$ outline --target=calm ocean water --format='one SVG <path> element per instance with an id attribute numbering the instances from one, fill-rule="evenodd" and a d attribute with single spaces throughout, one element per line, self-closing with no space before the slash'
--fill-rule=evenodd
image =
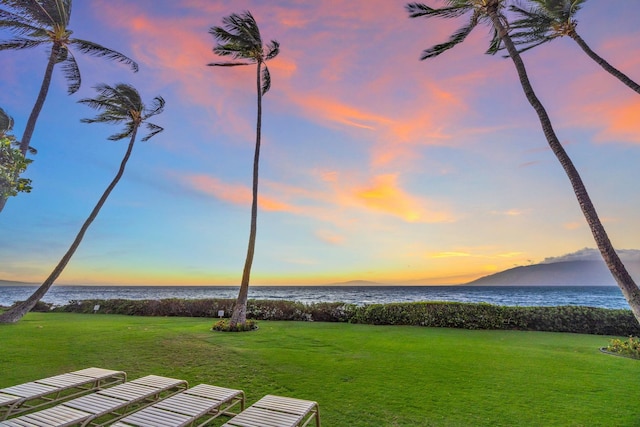
<path id="1" fill-rule="evenodd" d="M 328 302 L 342 302 L 360 305 L 378 303 L 429 301 L 479 302 L 510 306 L 544 306 L 575 305 L 617 309 L 629 309 L 628 305 L 618 287 L 614 286 L 428 286 L 252 286 L 249 295 L 250 299 L 290 300 L 305 303 Z M 191 287 L 151 286 L 128 287 L 118 286 L 53 286 L 42 300 L 57 305 L 64 305 L 73 300 L 100 299 L 155 299 L 176 298 L 191 299 L 214 298 L 233 298 L 237 297 L 238 287 L 205 286 Z M 17 301 L 25 300 L 38 287 L 24 286 L 0 286 L 0 306 L 8 306 Z"/>

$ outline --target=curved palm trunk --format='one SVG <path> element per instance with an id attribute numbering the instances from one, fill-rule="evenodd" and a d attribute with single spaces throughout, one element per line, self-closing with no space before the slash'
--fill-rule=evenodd
<path id="1" fill-rule="evenodd" d="M 45 101 L 51 81 L 53 71 L 56 61 L 57 56 L 59 55 L 60 47 L 59 43 L 55 43 L 52 48 L 41 87 L 38 96 L 28 120 L 20 143 L 20 149 L 23 155 L 25 156 L 30 145 L 30 141 L 35 128 L 36 123 Z"/>
<path id="2" fill-rule="evenodd" d="M 90 214 L 83 224 L 73 243 L 49 276 L 37 290 L 24 302 L 12 308 L 0 315 L 0 323 L 14 323 L 18 321 L 37 304 L 37 303 L 47 292 L 62 272 L 79 246 L 87 230 L 96 217 L 114 188 L 122 177 L 127 163 L 133 148 L 137 131 L 137 126 L 132 135 L 125 155 L 122 161 L 118 172 L 115 177 L 107 188 Z"/>
<path id="3" fill-rule="evenodd" d="M 262 92 L 261 87 L 261 61 L 257 62 L 257 111 L 256 142 L 253 166 L 253 178 L 251 220 L 250 233 L 247 253 L 239 292 L 230 321 L 230 326 L 234 327 L 238 324 L 242 324 L 246 323 L 246 316 L 249 284 L 252 264 L 254 255 L 257 227 L 258 191 L 259 161 L 261 137 Z"/>
<path id="4" fill-rule="evenodd" d="M 528 100 L 538 115 L 544 133 L 550 147 L 562 165 L 571 183 L 579 204 L 593 235 L 602 256 L 628 303 L 636 319 L 640 322 L 640 290 L 631 277 L 615 251 L 600 220 L 577 170 L 555 134 L 550 120 L 544 107 L 536 95 L 529 81 L 524 64 L 512 41 L 495 11 L 490 11 L 489 15 L 500 37 L 504 43 L 515 66 L 523 89 Z"/>
<path id="5" fill-rule="evenodd" d="M 36 123 L 47 96 L 52 76 L 53 71 L 60 48 L 59 44 L 54 44 L 51 51 L 39 93 L 28 120 L 20 143 L 20 151 L 25 156 L 30 145 L 30 141 L 34 131 Z M 0 213 L 4 208 L 7 201 L 6 197 L 0 197 Z"/>
<path id="6" fill-rule="evenodd" d="M 634 81 L 616 68 L 611 65 L 605 60 L 593 51 L 588 45 L 576 32 L 572 32 L 570 36 L 582 49 L 585 53 L 605 70 L 640 95 L 640 86 Z"/>

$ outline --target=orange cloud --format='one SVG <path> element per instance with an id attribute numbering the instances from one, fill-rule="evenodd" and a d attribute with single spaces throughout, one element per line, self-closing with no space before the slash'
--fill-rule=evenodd
<path id="1" fill-rule="evenodd" d="M 453 220 L 448 214 L 430 209 L 425 201 L 412 196 L 400 189 L 397 184 L 397 175 L 388 174 L 376 177 L 372 185 L 353 189 L 352 195 L 356 201 L 368 208 L 377 211 L 383 212 L 403 219 L 408 222 L 445 222 Z"/>
<path id="2" fill-rule="evenodd" d="M 625 142 L 640 143 L 640 101 L 631 100 L 627 102 L 610 105 L 601 111 L 603 117 L 607 123 L 607 127 L 599 132 L 596 137 L 596 141 L 608 141 Z"/>
<path id="3" fill-rule="evenodd" d="M 370 130 L 377 130 L 382 125 L 388 124 L 392 121 L 387 118 L 341 102 L 331 98 L 307 93 L 305 94 L 297 94 L 291 93 L 292 99 L 308 116 L 321 117 L 325 120 L 356 128 Z"/>

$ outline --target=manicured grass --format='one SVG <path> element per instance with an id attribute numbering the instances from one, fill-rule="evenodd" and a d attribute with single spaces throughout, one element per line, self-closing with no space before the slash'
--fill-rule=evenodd
<path id="1" fill-rule="evenodd" d="M 259 331 L 240 333 L 216 333 L 208 331 L 214 321 L 200 318 L 171 318 L 53 313 L 30 313 L 16 325 L 0 325 L 0 387 L 91 366 L 125 370 L 132 379 L 151 373 L 185 379 L 192 385 L 203 382 L 245 390 L 249 405 L 267 393 L 319 401 L 323 426 L 640 426 L 640 361 L 602 354 L 597 349 L 609 343 L 609 337 L 587 335 L 506 331 L 474 331 L 412 327 L 293 322 L 259 322 Z"/>

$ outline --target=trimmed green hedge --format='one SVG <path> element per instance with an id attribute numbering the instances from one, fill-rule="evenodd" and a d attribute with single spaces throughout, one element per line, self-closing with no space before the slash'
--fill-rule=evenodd
<path id="1" fill-rule="evenodd" d="M 640 332 L 640 326 L 630 310 L 616 310 L 579 306 L 553 306 L 531 307 L 498 306 L 483 303 L 477 304 L 445 302 L 418 302 L 411 303 L 376 304 L 359 307 L 350 321 L 356 323 L 384 325 L 409 325 L 435 327 L 446 327 L 466 329 L 495 329 L 566 332 L 604 335 L 637 336 Z"/>
<path id="2" fill-rule="evenodd" d="M 483 303 L 428 302 L 377 304 L 361 306 L 337 302 L 308 304 L 279 300 L 248 300 L 247 317 L 256 320 L 275 320 L 345 322 L 380 325 L 405 325 L 470 329 L 491 329 L 564 332 L 621 336 L 640 336 L 640 326 L 630 310 L 616 310 L 579 306 L 559 306 L 525 307 L 500 306 Z M 209 299 L 187 300 L 182 299 L 140 300 L 111 299 L 107 300 L 94 300 L 72 301 L 67 305 L 54 308 L 46 304 L 40 304 L 35 311 L 55 311 L 85 313 L 93 313 L 96 305 L 100 306 L 98 313 L 146 316 L 169 316 L 217 318 L 220 311 L 224 311 L 224 316 L 229 318 L 235 299 Z"/>

